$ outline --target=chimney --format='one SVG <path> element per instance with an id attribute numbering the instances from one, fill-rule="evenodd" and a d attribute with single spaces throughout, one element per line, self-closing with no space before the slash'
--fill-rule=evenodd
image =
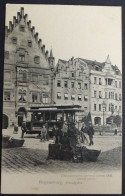
<path id="1" fill-rule="evenodd" d="M 28 25 L 30 29 L 31 27 L 31 21 L 30 19 L 28 24 L 30 25 Z"/>
<path id="2" fill-rule="evenodd" d="M 21 16 L 20 18 L 20 12 L 17 12 L 17 14 L 18 24 L 20 21 Z"/>
<path id="3" fill-rule="evenodd" d="M 38 44 L 38 33 L 36 32 L 35 36 L 35 40 Z"/>
<path id="4" fill-rule="evenodd" d="M 5 37 L 9 36 L 8 35 L 8 26 L 5 26 Z"/>
<path id="5" fill-rule="evenodd" d="M 16 25 L 16 17 L 14 15 L 13 20 L 14 28 Z"/>
<path id="6" fill-rule="evenodd" d="M 42 48 L 42 52 L 45 56 L 45 45 L 43 45 Z"/>
<path id="7" fill-rule="evenodd" d="M 42 40 L 40 39 L 39 38 L 38 45 L 40 49 L 42 45 Z"/>
<path id="8" fill-rule="evenodd" d="M 48 51 L 46 51 L 45 55 L 46 61 L 48 58 Z"/>
<path id="9" fill-rule="evenodd" d="M 9 29 L 11 33 L 12 31 L 12 23 L 13 22 L 9 21 Z"/>
<path id="10" fill-rule="evenodd" d="M 21 18 L 24 18 L 24 9 L 25 8 L 21 7 L 21 12 L 20 10 L 21 16 Z"/>
<path id="11" fill-rule="evenodd" d="M 28 20 L 28 16 L 29 15 L 25 14 L 24 18 L 25 20 L 26 25 Z"/>

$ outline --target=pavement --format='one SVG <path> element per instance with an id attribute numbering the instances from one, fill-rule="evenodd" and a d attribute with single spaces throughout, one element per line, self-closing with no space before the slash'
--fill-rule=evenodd
<path id="1" fill-rule="evenodd" d="M 48 147 L 49 143 L 53 143 L 53 140 L 46 141 L 44 142 L 40 142 L 40 139 L 37 138 L 36 135 L 30 135 L 26 134 L 24 140 L 25 138 L 25 142 L 23 146 L 23 147 L 18 148 L 14 148 L 2 149 L 2 171 L 9 173 L 19 173 L 23 172 L 30 173 L 37 173 L 35 172 L 44 173 L 62 172 L 77 171 L 81 171 L 79 170 L 86 171 L 86 170 L 93 171 L 109 171 L 113 170 L 114 171 L 118 171 L 121 169 L 122 159 L 122 137 L 120 136 L 114 136 L 114 134 L 110 134 L 102 136 L 101 136 L 97 134 L 94 136 L 94 145 L 90 148 L 94 149 L 98 149 L 102 151 L 96 162 L 91 162 L 77 163 L 66 161 L 49 160 L 47 159 L 48 155 Z M 9 134 L 12 137 L 20 138 L 21 136 L 21 131 L 18 132 L 18 134 L 14 134 L 12 130 L 9 130 Z M 7 129 L 6 132 L 4 129 L 3 134 L 8 134 L 8 133 Z"/>

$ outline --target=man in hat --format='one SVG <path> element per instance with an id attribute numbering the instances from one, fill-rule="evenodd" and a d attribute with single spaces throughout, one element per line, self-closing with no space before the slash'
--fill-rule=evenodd
<path id="1" fill-rule="evenodd" d="M 94 144 L 93 141 L 94 130 L 92 125 L 91 121 L 89 121 L 88 130 L 89 139 L 90 141 L 89 146 L 93 145 Z"/>

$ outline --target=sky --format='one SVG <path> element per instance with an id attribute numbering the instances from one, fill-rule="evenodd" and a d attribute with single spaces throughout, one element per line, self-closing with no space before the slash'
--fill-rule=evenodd
<path id="1" fill-rule="evenodd" d="M 24 7 L 24 14 L 28 14 L 28 20 L 31 20 L 31 25 L 35 27 L 35 31 L 39 33 L 39 38 L 41 38 L 43 43 L 46 47 L 46 50 L 50 51 L 51 47 L 57 64 L 58 59 L 69 60 L 72 56 L 75 58 L 79 57 L 91 60 L 95 60 L 100 62 L 104 62 L 109 54 L 109 56 L 112 64 L 118 66 L 121 71 L 122 69 L 122 44 L 121 13 L 121 7 L 103 6 L 91 6 L 69 5 L 47 5 L 15 4 L 7 4 L 6 9 L 6 25 L 9 26 L 9 21 L 13 21 L 13 16 L 17 16 L 17 12 L 20 12 L 20 7 Z"/>

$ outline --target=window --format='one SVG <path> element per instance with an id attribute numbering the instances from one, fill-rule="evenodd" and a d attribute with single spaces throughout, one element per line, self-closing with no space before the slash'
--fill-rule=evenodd
<path id="1" fill-rule="evenodd" d="M 18 101 L 21 102 L 26 102 L 26 90 L 20 89 L 19 92 L 19 97 Z"/>
<path id="2" fill-rule="evenodd" d="M 99 80 L 99 85 L 102 85 L 102 82 L 100 77 Z"/>
<path id="3" fill-rule="evenodd" d="M 119 99 L 121 102 L 121 94 L 119 94 Z"/>
<path id="4" fill-rule="evenodd" d="M 99 111 L 101 111 L 101 104 L 99 104 Z"/>
<path id="5" fill-rule="evenodd" d="M 61 93 L 59 91 L 57 94 L 57 99 L 61 99 Z"/>
<path id="6" fill-rule="evenodd" d="M 97 84 L 97 79 L 98 78 L 94 77 L 94 84 Z"/>
<path id="7" fill-rule="evenodd" d="M 78 101 L 81 101 L 82 100 L 82 96 L 80 95 L 78 95 Z"/>
<path id="8" fill-rule="evenodd" d="M 96 98 L 96 91 L 94 91 L 94 98 Z"/>
<path id="9" fill-rule="evenodd" d="M 115 93 L 115 100 L 117 100 L 117 93 Z"/>
<path id="10" fill-rule="evenodd" d="M 10 83 L 11 77 L 11 72 L 9 71 L 5 71 L 4 74 L 4 81 L 9 81 Z"/>
<path id="11" fill-rule="evenodd" d="M 121 81 L 119 81 L 119 88 L 121 88 Z"/>
<path id="12" fill-rule="evenodd" d="M 9 59 L 9 51 L 5 51 L 4 53 L 4 57 L 5 59 Z"/>
<path id="13" fill-rule="evenodd" d="M 41 63 L 40 62 L 40 57 L 39 56 L 35 56 L 34 58 L 34 62 L 37 64 Z"/>
<path id="14" fill-rule="evenodd" d="M 81 89 L 81 83 L 78 83 L 78 89 Z"/>
<path id="15" fill-rule="evenodd" d="M 107 98 L 107 92 L 105 92 L 105 98 Z"/>
<path id="16" fill-rule="evenodd" d="M 12 37 L 12 42 L 13 44 L 17 44 L 17 38 L 16 37 Z"/>
<path id="17" fill-rule="evenodd" d="M 84 97 L 84 101 L 88 101 L 88 96 L 86 94 Z"/>
<path id="18" fill-rule="evenodd" d="M 64 95 L 64 99 L 67 100 L 68 100 L 68 94 L 66 92 Z"/>
<path id="19" fill-rule="evenodd" d="M 114 92 L 111 92 L 111 99 L 114 99 Z"/>
<path id="20" fill-rule="evenodd" d="M 111 111 L 111 104 L 109 104 L 109 111 Z"/>
<path id="21" fill-rule="evenodd" d="M 49 98 L 47 94 L 43 94 L 42 99 L 42 101 L 44 104 L 47 103 L 45 104 L 49 103 Z"/>
<path id="22" fill-rule="evenodd" d="M 38 75 L 36 74 L 32 74 L 32 81 L 34 82 L 38 82 Z"/>
<path id="23" fill-rule="evenodd" d="M 119 110 L 121 113 L 121 106 L 119 106 Z"/>
<path id="24" fill-rule="evenodd" d="M 115 87 L 117 87 L 117 81 L 115 81 Z"/>
<path id="25" fill-rule="evenodd" d="M 75 73 L 73 71 L 72 73 L 72 77 L 75 77 Z"/>
<path id="26" fill-rule="evenodd" d="M 101 91 L 99 91 L 99 98 L 102 98 Z"/>
<path id="27" fill-rule="evenodd" d="M 84 89 L 87 90 L 88 88 L 88 86 L 86 82 L 84 85 Z"/>
<path id="28" fill-rule="evenodd" d="M 75 100 L 75 95 L 71 95 L 71 100 Z"/>
<path id="29" fill-rule="evenodd" d="M 28 40 L 28 47 L 32 47 L 32 41 L 30 40 Z"/>
<path id="30" fill-rule="evenodd" d="M 113 80 L 109 78 L 106 78 L 105 80 L 105 84 L 108 85 L 112 85 L 112 82 Z"/>
<path id="31" fill-rule="evenodd" d="M 117 111 L 117 106 L 115 106 L 115 111 Z"/>
<path id="32" fill-rule="evenodd" d="M 109 100 L 111 97 L 111 93 L 109 91 Z"/>
<path id="33" fill-rule="evenodd" d="M 27 74 L 26 70 L 19 70 L 19 81 L 22 82 L 27 82 Z"/>
<path id="34" fill-rule="evenodd" d="M 94 104 L 94 111 L 96 111 L 96 104 Z"/>
<path id="35" fill-rule="evenodd" d="M 32 102 L 34 102 L 34 103 L 38 101 L 38 97 L 37 93 L 32 93 Z"/>
<path id="36" fill-rule="evenodd" d="M 74 88 L 75 87 L 74 82 L 71 82 L 71 88 Z"/>
<path id="37" fill-rule="evenodd" d="M 25 55 L 24 54 L 20 54 L 19 56 L 19 60 L 20 62 L 24 62 L 25 60 Z"/>
<path id="38" fill-rule="evenodd" d="M 10 99 L 10 92 L 4 92 L 4 101 L 9 101 Z"/>
<path id="39" fill-rule="evenodd" d="M 23 32 L 25 31 L 25 27 L 22 25 L 20 25 L 20 31 Z"/>
<path id="40" fill-rule="evenodd" d="M 68 88 L 68 82 L 66 81 L 64 81 L 64 87 L 67 88 Z"/>
<path id="41" fill-rule="evenodd" d="M 59 79 L 57 82 L 57 87 L 61 87 L 61 81 Z"/>

